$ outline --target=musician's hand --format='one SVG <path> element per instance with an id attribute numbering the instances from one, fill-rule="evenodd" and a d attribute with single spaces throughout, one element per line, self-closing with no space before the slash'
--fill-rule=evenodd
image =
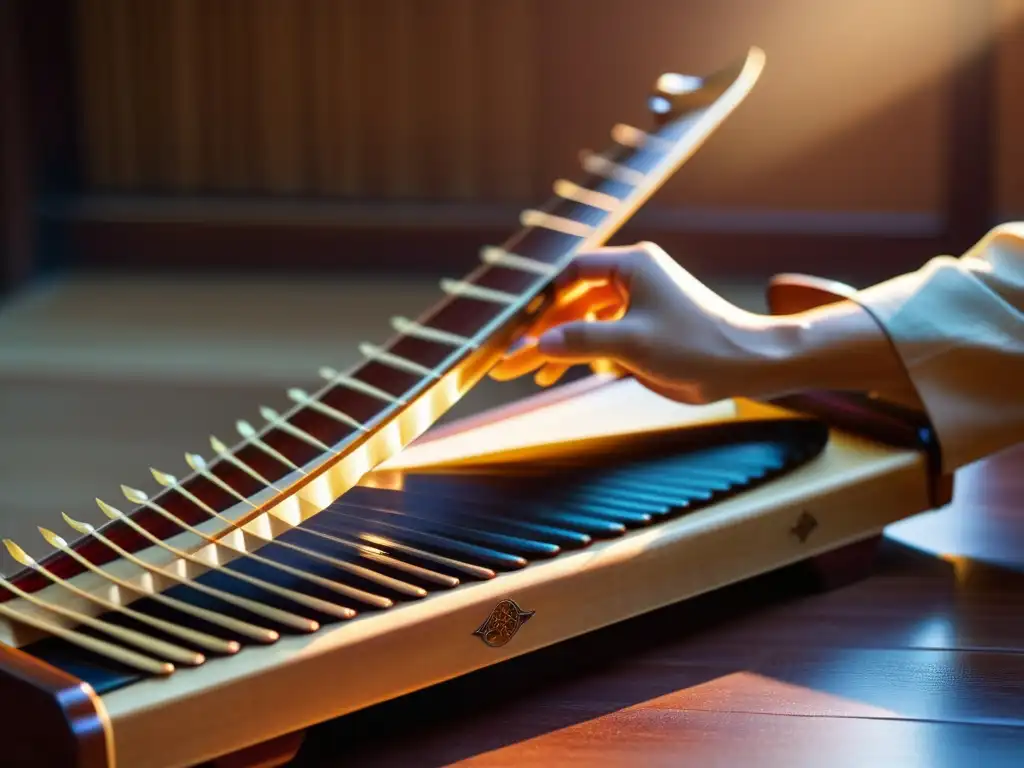
<path id="1" fill-rule="evenodd" d="M 656 245 L 645 243 L 629 247 L 605 248 L 578 256 L 556 282 L 556 299 L 527 332 L 523 343 L 512 349 L 490 374 L 502 381 L 536 371 L 535 380 L 543 386 L 556 382 L 572 364 L 597 364 L 607 360 L 629 371 L 650 388 L 673 399 L 697 404 L 727 397 L 760 394 L 762 389 L 771 388 L 769 366 L 761 365 L 772 356 L 772 343 L 766 331 L 772 326 L 773 318 L 747 312 L 729 303 L 697 280 Z"/>

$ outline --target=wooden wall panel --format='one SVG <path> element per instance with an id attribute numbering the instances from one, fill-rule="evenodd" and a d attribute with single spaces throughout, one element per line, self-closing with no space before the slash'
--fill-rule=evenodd
<path id="1" fill-rule="evenodd" d="M 999 0 L 999 29 L 997 53 L 998 70 L 996 91 L 998 116 L 997 159 L 997 211 L 1000 219 L 1024 219 L 1024 0 Z"/>
<path id="2" fill-rule="evenodd" d="M 762 83 L 742 110 L 659 196 L 663 202 L 701 206 L 844 211 L 937 212 L 942 203 L 954 8 L 960 0 L 859 0 L 855 3 L 824 3 L 819 0 L 500 0 L 148 0 L 78 0 L 83 125 L 87 137 L 89 178 L 94 189 L 178 193 L 217 192 L 415 200 L 530 201 L 545 195 L 551 180 L 574 170 L 579 148 L 604 146 L 614 122 L 648 123 L 643 101 L 653 80 L 666 68 L 700 73 L 721 66 L 754 42 L 767 50 L 769 63 Z"/>

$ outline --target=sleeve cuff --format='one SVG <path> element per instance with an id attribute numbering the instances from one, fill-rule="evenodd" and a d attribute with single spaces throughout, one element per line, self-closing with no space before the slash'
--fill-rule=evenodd
<path id="1" fill-rule="evenodd" d="M 1020 312 L 972 274 L 965 260 L 945 256 L 932 259 L 921 269 L 857 292 L 851 299 L 873 315 L 893 343 L 935 429 L 942 454 L 942 470 L 948 473 L 1016 442 L 1024 425 L 1024 400 L 1020 393 L 1024 379 L 1024 341 Z"/>

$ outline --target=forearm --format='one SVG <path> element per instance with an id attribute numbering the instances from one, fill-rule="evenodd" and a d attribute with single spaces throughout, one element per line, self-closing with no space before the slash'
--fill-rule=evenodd
<path id="1" fill-rule="evenodd" d="M 887 400 L 920 409 L 921 403 L 897 352 L 886 334 L 870 314 L 853 301 L 842 302 L 792 315 L 771 317 L 760 332 L 759 365 L 771 372 L 766 381 L 773 395 L 817 389 L 873 393 Z"/>
<path id="2" fill-rule="evenodd" d="M 1024 223 L 996 227 L 962 258 L 935 257 L 920 269 L 857 292 L 850 300 L 799 315 L 771 319 L 770 344 L 779 386 L 788 390 L 822 388 L 874 392 L 887 399 L 914 406 L 928 414 L 941 444 L 944 471 L 949 472 L 1022 441 L 1024 431 Z"/>

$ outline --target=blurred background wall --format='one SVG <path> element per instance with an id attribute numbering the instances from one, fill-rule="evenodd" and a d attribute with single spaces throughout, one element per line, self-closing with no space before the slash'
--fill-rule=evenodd
<path id="1" fill-rule="evenodd" d="M 6 96 L 5 118 L 21 159 L 6 181 L 30 201 L 21 214 L 52 236 L 28 262 L 91 265 L 253 268 L 259 266 L 428 270 L 461 264 L 479 240 L 508 234 L 520 207 L 545 199 L 554 178 L 574 172 L 578 149 L 602 147 L 616 121 L 645 126 L 644 98 L 657 75 L 667 70 L 701 73 L 723 65 L 756 43 L 769 53 L 765 78 L 742 109 L 666 187 L 623 236 L 669 238 L 696 268 L 765 272 L 797 266 L 878 274 L 912 265 L 935 246 L 961 247 L 991 221 L 1024 213 L 1024 177 L 1019 146 L 1022 0 L 496 0 L 56 0 L 40 3 L 6 3 L 7 75 L 22 92 Z"/>
<path id="2" fill-rule="evenodd" d="M 756 308 L 764 279 L 777 271 L 805 271 L 865 284 L 915 267 L 936 253 L 959 253 L 997 222 L 1024 214 L 1024 0 L 163 0 L 6 0 L 0 4 L 0 281 L 0 532 L 54 518 L 60 509 L 90 520 L 90 498 L 142 477 L 150 464 L 181 474 L 181 456 L 261 403 L 283 408 L 283 385 L 315 386 L 316 366 L 351 362 L 357 340 L 386 337 L 388 315 L 415 313 L 437 298 L 436 277 L 471 269 L 480 246 L 506 239 L 522 208 L 544 202 L 555 178 L 575 173 L 579 149 L 604 147 L 615 122 L 648 126 L 644 99 L 661 72 L 706 73 L 759 45 L 769 57 L 763 79 L 745 104 L 616 239 L 655 239 L 694 272 L 739 302 Z M 527 381 L 476 391 L 459 413 L 532 391 Z"/>

